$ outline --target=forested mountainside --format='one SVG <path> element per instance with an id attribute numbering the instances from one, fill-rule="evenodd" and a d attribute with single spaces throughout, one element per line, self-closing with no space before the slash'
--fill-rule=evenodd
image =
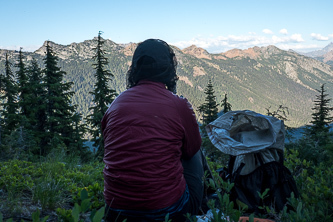
<path id="1" fill-rule="evenodd" d="M 248 109 L 265 114 L 267 108 L 274 110 L 280 105 L 288 107 L 290 112 L 288 117 L 290 120 L 286 124 L 290 126 L 301 126 L 310 122 L 314 98 L 321 84 L 326 83 L 325 88 L 328 94 L 333 98 L 333 66 L 312 58 L 294 52 L 281 50 L 274 46 L 250 48 L 246 50 L 235 49 L 224 53 L 216 54 L 211 54 L 201 48 L 191 46 L 182 50 L 173 46 L 178 60 L 178 72 L 179 78 L 177 94 L 185 96 L 193 104 L 195 111 L 204 101 L 205 97 L 204 90 L 210 79 L 213 84 L 218 104 L 227 92 L 229 101 L 232 105 L 232 110 Z M 78 111 L 86 117 L 93 97 L 88 93 L 93 90 L 94 80 L 93 75 L 94 71 L 92 67 L 93 62 L 92 58 L 95 45 L 94 40 L 87 40 L 81 43 L 73 43 L 69 45 L 61 45 L 54 43 L 50 43 L 54 51 L 59 58 L 58 65 L 67 73 L 66 80 L 74 82 L 74 89 L 73 104 L 78 104 Z M 119 93 L 126 89 L 126 73 L 129 67 L 133 53 L 136 47 L 136 43 L 126 44 L 118 44 L 110 40 L 106 40 L 103 48 L 109 61 L 109 68 L 115 77 L 109 85 Z M 45 49 L 45 44 L 35 52 L 23 52 L 27 63 L 35 57 L 42 68 Z M 5 52 L 9 54 L 10 61 L 15 64 L 18 57 L 18 51 L 0 50 L 0 72 L 4 72 Z M 15 67 L 11 67 L 14 72 Z"/>

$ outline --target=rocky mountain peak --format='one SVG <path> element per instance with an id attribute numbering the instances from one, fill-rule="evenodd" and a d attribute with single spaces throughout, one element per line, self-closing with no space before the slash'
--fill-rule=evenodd
<path id="1" fill-rule="evenodd" d="M 195 56 L 196 57 L 202 59 L 200 58 L 211 59 L 211 55 L 204 49 L 196 46 L 194 45 L 192 45 L 182 50 L 183 53 Z"/>
<path id="2" fill-rule="evenodd" d="M 330 43 L 330 44 L 323 48 L 323 49 L 310 52 L 306 53 L 302 53 L 305 55 L 311 57 L 320 57 L 333 50 L 333 42 Z"/>
<path id="3" fill-rule="evenodd" d="M 245 57 L 249 57 L 253 59 L 256 59 L 261 53 L 261 49 L 258 47 L 254 47 L 245 50 L 237 49 L 233 49 L 228 51 L 224 53 L 220 53 L 226 57 L 231 58 L 239 57 L 241 58 Z"/>
<path id="4" fill-rule="evenodd" d="M 326 53 L 327 53 L 331 51 L 333 51 L 333 42 L 332 42 L 321 50 Z"/>
<path id="5" fill-rule="evenodd" d="M 47 42 L 49 42 L 49 44 L 52 48 L 54 52 L 60 51 L 64 50 L 65 46 L 63 45 L 58 44 L 51 41 L 45 41 L 41 47 L 34 52 L 37 54 L 43 55 L 47 52 L 46 51 Z"/>
<path id="6" fill-rule="evenodd" d="M 93 39 L 89 40 L 85 40 L 84 42 L 78 43 L 72 43 L 68 45 L 62 45 L 49 41 L 49 44 L 52 48 L 55 54 L 60 58 L 66 60 L 70 60 L 77 56 L 86 59 L 91 59 L 94 54 L 94 50 L 92 49 L 96 47 L 97 36 Z M 111 51 L 118 51 L 122 49 L 123 47 L 108 39 L 104 39 L 104 42 L 103 47 L 107 53 L 111 53 Z M 43 45 L 39 49 L 34 52 L 37 54 L 43 55 L 46 53 L 46 49 L 47 41 L 45 41 Z"/>
<path id="7" fill-rule="evenodd" d="M 133 55 L 136 48 L 138 44 L 134 43 L 130 43 L 121 45 L 123 48 L 120 50 L 127 56 L 131 56 Z"/>

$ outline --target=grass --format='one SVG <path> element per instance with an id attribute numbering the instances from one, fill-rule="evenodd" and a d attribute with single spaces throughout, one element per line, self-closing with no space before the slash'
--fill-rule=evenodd
<path id="1" fill-rule="evenodd" d="M 82 164 L 77 161 L 65 156 L 59 155 L 54 155 L 40 162 L 32 162 L 16 160 L 9 160 L 5 162 L 0 162 L 0 211 L 4 221 L 12 218 L 16 221 L 29 220 L 33 217 L 37 217 L 37 211 L 40 218 L 48 217 L 47 221 L 73 221 L 73 217 L 79 220 L 89 220 L 97 222 L 104 212 L 103 185 L 103 177 L 102 175 L 103 163 L 93 162 Z M 291 170 L 299 188 L 301 195 L 301 199 L 290 198 L 290 204 L 294 207 L 295 211 L 283 211 L 278 214 L 274 212 L 274 209 L 265 208 L 267 212 L 262 215 L 252 215 L 252 217 L 257 216 L 274 218 L 277 221 L 333 221 L 333 192 L 332 188 L 333 174 L 333 167 L 321 164 L 317 165 L 313 165 L 310 161 L 300 159 L 297 151 L 291 151 L 286 154 L 285 165 Z M 231 188 L 232 184 L 221 180 L 217 177 L 215 182 L 216 188 L 219 192 L 217 202 L 211 202 L 209 206 L 213 210 L 214 218 L 210 221 L 222 221 L 218 211 L 228 215 L 230 220 L 236 221 L 243 213 L 243 209 L 235 209 L 234 203 L 230 201 L 228 192 Z M 210 166 L 215 166 L 211 162 Z M 195 221 L 192 216 L 191 220 Z"/>
<path id="2" fill-rule="evenodd" d="M 75 159 L 70 158 L 60 153 L 56 155 L 52 154 L 40 162 L 32 162 L 16 160 L 9 160 L 5 162 L 0 162 L 0 211 L 4 218 L 15 218 L 20 221 L 20 218 L 31 218 L 32 214 L 39 208 L 42 216 L 50 215 L 49 221 L 58 221 L 58 216 L 56 212 L 57 208 L 61 208 L 67 210 L 73 208 L 79 192 L 84 188 L 92 198 L 92 205 L 99 207 L 104 205 L 104 201 L 102 193 L 103 189 L 103 183 L 102 170 L 104 165 L 101 163 L 93 162 L 82 165 Z"/>

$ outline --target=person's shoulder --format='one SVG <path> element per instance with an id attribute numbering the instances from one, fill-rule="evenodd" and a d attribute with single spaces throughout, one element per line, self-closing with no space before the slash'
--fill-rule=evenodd
<path id="1" fill-rule="evenodd" d="M 112 105 L 122 101 L 124 98 L 125 100 L 127 96 L 128 98 L 129 89 L 126 90 L 118 94 L 111 104 Z"/>
<path id="2" fill-rule="evenodd" d="M 186 108 L 191 107 L 192 107 L 190 103 L 187 98 L 186 98 L 181 95 L 180 96 L 176 94 L 172 93 L 171 93 L 175 101 L 176 100 L 178 104 L 178 105 Z"/>

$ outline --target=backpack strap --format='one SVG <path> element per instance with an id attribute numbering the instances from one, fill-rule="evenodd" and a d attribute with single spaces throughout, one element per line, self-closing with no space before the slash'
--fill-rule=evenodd
<path id="1" fill-rule="evenodd" d="M 279 151 L 279 149 L 277 152 L 279 156 L 279 163 L 283 165 L 284 163 L 284 155 L 283 151 Z"/>
<path id="2" fill-rule="evenodd" d="M 230 155 L 229 159 L 228 168 L 228 174 L 231 175 L 232 175 L 233 170 L 236 157 L 237 156 Z"/>
<path id="3" fill-rule="evenodd" d="M 234 182 L 238 181 L 238 180 L 240 173 L 245 165 L 245 163 L 241 163 L 240 165 L 234 174 L 233 173 L 231 179 L 232 181 L 230 182 Z"/>
<path id="4" fill-rule="evenodd" d="M 263 159 L 261 153 L 255 153 L 254 155 L 256 160 L 258 160 L 260 164 L 260 166 L 264 165 Z"/>

